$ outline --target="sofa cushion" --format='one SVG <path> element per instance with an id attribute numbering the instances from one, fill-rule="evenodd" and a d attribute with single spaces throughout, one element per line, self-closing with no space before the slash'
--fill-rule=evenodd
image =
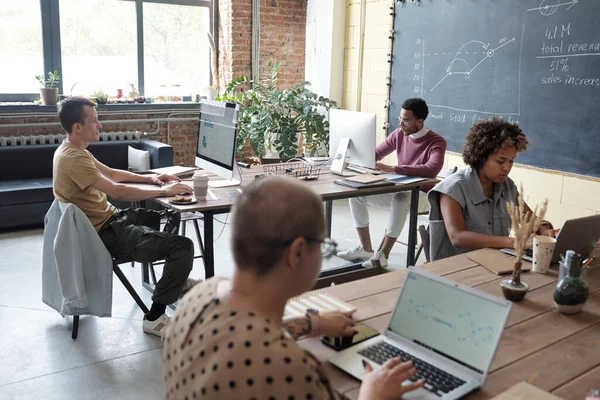
<path id="1" fill-rule="evenodd" d="M 21 204 L 49 202 L 54 201 L 54 196 L 52 188 L 52 178 L 37 178 L 35 179 L 27 179 L 0 181 L 0 206 L 16 205 Z"/>
<path id="2" fill-rule="evenodd" d="M 51 178 L 54 152 L 58 146 L 57 144 L 41 145 L 11 146 L 0 147 L 0 181 L 20 179 Z"/>
<path id="3" fill-rule="evenodd" d="M 128 169 L 128 147 L 130 146 L 139 149 L 139 140 L 125 140 L 121 141 L 111 141 L 90 143 L 87 149 L 90 151 L 95 158 L 104 164 L 112 168 L 126 170 Z"/>

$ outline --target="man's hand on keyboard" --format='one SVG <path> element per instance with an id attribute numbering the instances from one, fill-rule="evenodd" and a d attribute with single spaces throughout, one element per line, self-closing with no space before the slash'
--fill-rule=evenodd
<path id="1" fill-rule="evenodd" d="M 384 164 L 380 162 L 377 162 L 376 165 L 376 169 L 380 170 L 387 173 L 395 173 L 395 166 L 391 166 Z"/>
<path id="2" fill-rule="evenodd" d="M 370 399 L 376 399 L 387 400 L 398 399 L 405 393 L 418 389 L 424 385 L 423 379 L 407 385 L 402 385 L 403 382 L 415 375 L 417 371 L 411 362 L 403 362 L 399 357 L 395 357 L 388 360 L 378 369 L 374 370 L 368 362 L 364 361 L 363 363 L 367 372 L 363 379 L 359 394 L 359 400 Z"/>

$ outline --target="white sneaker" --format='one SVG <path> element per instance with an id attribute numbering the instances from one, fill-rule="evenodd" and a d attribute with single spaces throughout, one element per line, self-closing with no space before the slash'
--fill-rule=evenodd
<path id="1" fill-rule="evenodd" d="M 198 280 L 191 278 L 187 278 L 183 286 L 182 291 L 180 297 L 181 298 L 198 283 L 202 282 L 202 279 L 198 279 Z"/>
<path id="2" fill-rule="evenodd" d="M 360 245 L 347 251 L 342 251 L 337 253 L 337 256 L 345 260 L 352 261 L 358 259 L 366 260 L 370 259 L 373 255 L 373 251 L 369 252 L 364 250 L 363 246 Z"/>
<path id="3" fill-rule="evenodd" d="M 144 332 L 163 338 L 166 332 L 167 326 L 171 323 L 171 318 L 164 313 L 159 318 L 154 321 L 150 321 L 146 319 L 146 315 L 144 318 L 142 327 Z"/>
<path id="4" fill-rule="evenodd" d="M 385 254 L 381 251 L 377 251 L 371 258 L 363 263 L 363 267 L 377 267 L 376 262 L 378 262 L 380 267 L 385 268 L 386 268 L 388 264 L 388 260 L 385 256 Z"/>

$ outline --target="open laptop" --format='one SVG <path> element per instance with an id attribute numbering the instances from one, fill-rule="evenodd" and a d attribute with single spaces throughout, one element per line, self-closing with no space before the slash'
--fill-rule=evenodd
<path id="1" fill-rule="evenodd" d="M 425 387 L 403 395 L 403 399 L 456 399 L 478 388 L 484 383 L 511 308 L 510 302 L 411 267 L 384 333 L 340 352 L 328 361 L 360 380 L 366 375 L 361 360 L 366 359 L 375 369 L 391 357 L 400 356 L 403 361 L 412 360 L 418 372 L 411 380 L 425 379 Z"/>
<path id="2" fill-rule="evenodd" d="M 566 221 L 556 238 L 556 244 L 551 261 L 551 264 L 557 263 L 560 259 L 561 255 L 565 254 L 567 250 L 572 250 L 581 255 L 585 258 L 593 251 L 600 237 L 600 215 L 595 215 Z M 532 262 L 532 249 L 527 249 L 523 256 L 524 260 Z M 502 252 L 513 255 L 517 255 L 514 249 L 501 249 Z"/>

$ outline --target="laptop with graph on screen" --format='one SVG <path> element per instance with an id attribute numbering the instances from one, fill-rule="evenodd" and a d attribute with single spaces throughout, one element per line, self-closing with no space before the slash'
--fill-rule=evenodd
<path id="1" fill-rule="evenodd" d="M 361 361 L 367 360 L 375 369 L 391 358 L 399 356 L 403 361 L 412 361 L 418 372 L 411 380 L 425 379 L 425 387 L 403 395 L 403 399 L 454 399 L 459 398 L 483 385 L 492 361 L 511 308 L 510 302 L 441 277 L 411 267 L 384 333 L 338 353 L 328 361 L 361 381 L 366 372 Z"/>

